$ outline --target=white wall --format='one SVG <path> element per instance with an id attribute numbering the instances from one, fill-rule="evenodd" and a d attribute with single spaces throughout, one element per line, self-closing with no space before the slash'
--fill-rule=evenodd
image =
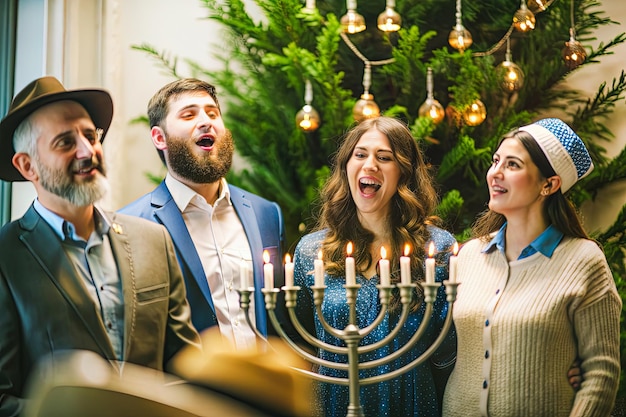
<path id="1" fill-rule="evenodd" d="M 111 91 L 115 105 L 113 122 L 104 145 L 113 191 L 104 204 L 111 209 L 117 209 L 152 189 L 154 185 L 146 177 L 147 172 L 163 174 L 160 161 L 151 143 L 148 126 L 130 124 L 131 119 L 145 114 L 148 100 L 157 89 L 175 78 L 167 74 L 145 54 L 131 49 L 131 45 L 147 43 L 181 58 L 178 70 L 181 75 L 190 75 L 190 71 L 183 62 L 185 58 L 193 59 L 206 68 L 215 68 L 219 64 L 212 59 L 212 54 L 221 44 L 220 27 L 215 23 L 205 19 L 206 12 L 198 0 L 21 0 L 20 4 L 36 4 L 40 7 L 49 7 L 49 12 L 34 26 L 31 20 L 25 28 L 31 31 L 40 24 L 47 25 L 48 40 L 44 50 L 48 51 L 42 61 L 48 63 L 27 74 L 29 79 L 37 77 L 42 69 L 57 76 L 70 88 L 99 86 Z M 626 45 L 616 47 L 614 55 L 603 58 L 600 64 L 586 66 L 575 72 L 568 81 L 570 85 L 593 95 L 601 81 L 618 77 L 623 68 Z M 594 204 L 588 204 L 583 208 L 587 226 L 591 230 L 604 228 L 613 223 L 619 210 L 626 201 L 626 182 L 603 191 Z M 615 156 L 626 144 L 626 103 L 622 100 L 606 124 L 616 135 L 615 142 L 606 144 L 610 155 Z M 626 31 L 626 1 L 605 1 L 602 7 L 612 19 L 624 23 L 603 29 L 597 33 L 597 38 L 605 42 L 617 34 Z M 23 209 L 14 210 L 14 217 L 22 215 Z M 24 85 L 16 85 L 16 91 Z"/>
<path id="2" fill-rule="evenodd" d="M 109 177 L 114 185 L 110 203 L 111 208 L 117 209 L 154 188 L 154 184 L 147 179 L 146 173 L 164 175 L 164 170 L 150 139 L 149 128 L 145 125 L 129 123 L 132 119 L 146 114 L 146 106 L 151 96 L 166 83 L 176 79 L 166 73 L 145 53 L 131 49 L 132 45 L 147 43 L 174 56 L 180 56 L 178 72 L 182 75 L 190 75 L 190 71 L 182 58 L 188 58 L 198 62 L 206 68 L 214 68 L 215 63 L 212 59 L 209 45 L 219 40 L 219 28 L 214 22 L 204 19 L 206 13 L 199 0 L 105 0 L 105 36 L 103 44 L 105 71 L 104 78 L 107 89 L 112 93 L 115 106 L 113 126 L 105 142 L 105 150 L 109 168 Z"/>
<path id="3" fill-rule="evenodd" d="M 594 97 L 600 84 L 605 80 L 610 88 L 613 79 L 619 78 L 622 70 L 626 70 L 626 44 L 621 44 L 613 50 L 615 54 L 601 58 L 600 63 L 583 67 L 580 71 L 575 71 L 568 79 L 569 85 L 585 92 L 588 97 Z M 582 212 L 587 230 L 591 231 L 604 229 L 614 222 L 626 200 L 626 181 L 621 181 L 621 183 L 612 185 L 602 190 L 593 203 L 585 204 Z M 605 43 L 621 33 L 626 32 L 626 1 L 607 0 L 602 2 L 602 8 L 611 19 L 621 24 L 606 26 L 596 32 L 596 37 L 599 41 L 593 44 L 596 49 L 600 40 Z M 613 157 L 617 156 L 626 144 L 626 100 L 622 99 L 616 106 L 615 111 L 607 121 L 606 125 L 615 136 L 614 140 L 604 144 L 608 156 Z"/>

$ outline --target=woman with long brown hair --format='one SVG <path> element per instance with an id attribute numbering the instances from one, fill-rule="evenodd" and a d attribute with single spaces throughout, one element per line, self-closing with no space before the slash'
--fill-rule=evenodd
<path id="1" fill-rule="evenodd" d="M 403 122 L 387 116 L 363 121 L 347 133 L 335 156 L 332 172 L 321 193 L 321 210 L 317 231 L 303 237 L 295 250 L 295 282 L 303 289 L 299 292 L 298 315 L 315 337 L 334 345 L 343 345 L 342 341 L 325 332 L 313 305 L 314 261 L 321 250 L 325 268 L 324 284 L 326 288 L 322 308 L 325 320 L 334 328 L 343 329 L 349 324 L 349 310 L 346 301 L 345 259 L 348 242 L 353 244 L 357 285 L 361 285 L 356 302 L 357 326 L 362 329 L 372 323 L 380 311 L 379 294 L 376 285 L 380 284 L 380 272 L 377 267 L 382 247 L 386 248 L 391 267 L 391 284 L 400 283 L 399 267 L 405 244 L 410 246 L 411 282 L 418 283 L 424 281 L 424 263 L 428 244 L 434 242 L 436 264 L 435 281 L 446 280 L 449 253 L 455 240 L 451 234 L 437 226 L 440 222 L 434 214 L 438 198 L 429 169 L 415 140 Z M 359 394 L 365 416 L 432 416 L 441 414 L 436 388 L 437 384 L 445 384 L 449 371 L 454 362 L 456 346 L 454 331 L 450 331 L 447 338 L 431 360 L 388 382 L 362 386 Z M 361 378 L 382 374 L 408 363 L 427 349 L 441 332 L 447 309 L 443 286 L 439 291 L 427 330 L 418 343 L 405 355 L 390 364 L 360 371 Z M 361 355 L 360 361 L 368 361 L 384 357 L 404 346 L 424 319 L 425 309 L 422 293 L 418 285 L 407 322 L 390 344 L 377 350 Z M 345 416 L 348 404 L 348 386 L 319 384 L 320 413 L 327 416 Z M 400 308 L 399 294 L 394 290 L 390 304 L 391 308 L 380 325 L 361 341 L 362 346 L 382 340 L 397 325 Z M 319 350 L 318 357 L 335 362 L 346 362 L 345 355 Z M 346 372 L 320 367 L 320 374 L 346 378 Z M 437 370 L 444 370 L 440 379 Z"/>

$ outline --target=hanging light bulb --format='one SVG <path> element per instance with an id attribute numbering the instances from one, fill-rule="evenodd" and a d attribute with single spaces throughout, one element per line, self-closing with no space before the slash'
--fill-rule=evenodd
<path id="1" fill-rule="evenodd" d="M 518 91 L 523 86 L 525 75 L 519 66 L 512 62 L 512 56 L 510 48 L 510 38 L 507 38 L 507 48 L 505 57 L 505 61 L 500 64 L 496 70 L 496 73 L 499 78 L 499 83 L 502 89 L 508 92 Z"/>
<path id="2" fill-rule="evenodd" d="M 365 67 L 363 80 L 364 92 L 357 101 L 353 109 L 353 117 L 355 121 L 360 122 L 366 119 L 380 116 L 380 108 L 374 100 L 374 96 L 368 92 L 371 84 L 371 67 L 369 62 L 365 62 Z"/>
<path id="3" fill-rule="evenodd" d="M 572 34 L 569 41 L 564 44 L 566 45 L 562 51 L 562 56 L 568 69 L 573 70 L 584 62 L 586 58 L 586 52 L 584 48 L 581 43 L 576 40 Z M 574 30 L 570 29 L 572 32 Z"/>
<path id="4" fill-rule="evenodd" d="M 565 43 L 565 47 L 562 51 L 562 56 L 568 69 L 573 70 L 585 61 L 587 54 L 582 44 L 575 39 L 574 8 L 574 2 L 572 0 L 570 4 L 570 16 L 571 20 L 570 35 L 569 41 Z"/>
<path id="5" fill-rule="evenodd" d="M 445 115 L 445 111 L 442 105 L 434 98 L 433 89 L 433 80 L 432 69 L 429 67 L 427 71 L 427 97 L 425 101 L 418 110 L 418 117 L 428 117 L 432 120 L 434 124 L 438 124 L 444 119 Z"/>
<path id="6" fill-rule="evenodd" d="M 482 101 L 477 99 L 462 113 L 463 119 L 468 126 L 476 126 L 481 124 L 485 120 L 487 115 L 486 108 Z"/>
<path id="7" fill-rule="evenodd" d="M 462 52 L 467 49 L 472 45 L 473 41 L 472 37 L 470 33 L 462 24 L 461 0 L 457 0 L 456 5 L 456 23 L 449 35 L 449 44 L 454 48 Z"/>
<path id="8" fill-rule="evenodd" d="M 313 97 L 312 86 L 309 80 L 306 80 L 305 87 L 305 104 L 300 111 L 296 114 L 296 126 L 301 130 L 307 132 L 311 132 L 317 130 L 320 124 L 320 118 L 318 113 L 311 105 L 312 99 Z"/>
<path id="9" fill-rule="evenodd" d="M 342 16 L 340 21 L 342 28 L 343 32 L 346 32 L 352 34 L 360 32 L 366 29 L 365 21 L 363 16 L 356 12 L 357 5 L 356 0 L 347 0 L 346 3 L 347 9 L 347 13 L 343 16 Z"/>
<path id="10" fill-rule="evenodd" d="M 395 0 L 387 0 L 386 5 L 386 9 L 378 16 L 377 23 L 378 28 L 382 31 L 387 32 L 393 32 L 398 31 L 401 27 L 401 18 L 399 14 L 394 10 L 395 4 Z"/>
<path id="11" fill-rule="evenodd" d="M 525 0 L 521 0 L 520 10 L 519 8 L 514 15 L 513 20 L 513 24 L 516 29 L 521 32 L 528 32 L 534 29 L 536 20 L 534 14 L 528 9 L 526 5 Z"/>

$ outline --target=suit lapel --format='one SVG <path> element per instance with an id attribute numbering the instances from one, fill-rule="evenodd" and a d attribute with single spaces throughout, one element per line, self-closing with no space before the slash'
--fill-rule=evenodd
<path id="1" fill-rule="evenodd" d="M 179 260 L 186 265 L 211 308 L 215 313 L 215 310 L 205 272 L 198 254 L 179 209 L 172 197 L 164 182 L 154 191 L 152 198 L 152 204 L 155 208 L 154 215 L 158 222 L 162 223 L 168 230 L 176 248 Z"/>
<path id="2" fill-rule="evenodd" d="M 116 359 L 112 346 L 104 329 L 103 324 L 95 305 L 78 273 L 64 251 L 58 237 L 51 228 L 39 215 L 32 205 L 22 219 L 21 224 L 24 230 L 20 238 L 28 248 L 32 255 L 42 268 L 64 298 L 70 305 L 84 324 L 86 329 L 100 348 L 105 358 Z M 51 242 L 58 242 L 58 244 L 51 244 Z"/>
<path id="3" fill-rule="evenodd" d="M 124 307 L 124 346 L 123 357 L 125 361 L 128 358 L 132 348 L 131 344 L 133 335 L 132 331 L 135 327 L 136 309 L 136 302 L 135 277 L 131 266 L 133 262 L 133 255 L 130 249 L 130 245 L 123 225 L 117 221 L 115 214 L 111 214 L 112 218 L 109 222 L 111 227 L 108 236 L 110 242 L 113 255 L 115 259 L 122 287 Z"/>
<path id="4" fill-rule="evenodd" d="M 263 249 L 263 242 L 259 230 L 260 230 L 255 212 L 250 201 L 246 197 L 244 193 L 234 187 L 229 185 L 232 203 L 241 221 L 249 243 L 253 262 L 253 270 L 255 291 L 254 295 L 255 299 L 255 315 L 257 328 L 265 335 L 267 327 L 264 296 L 261 290 L 264 286 L 263 265 L 262 255 Z"/>

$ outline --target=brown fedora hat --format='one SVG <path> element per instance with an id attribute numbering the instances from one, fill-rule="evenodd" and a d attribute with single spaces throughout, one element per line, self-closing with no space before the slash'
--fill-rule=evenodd
<path id="1" fill-rule="evenodd" d="M 70 100 L 75 101 L 82 105 L 90 116 L 96 127 L 103 129 L 102 141 L 110 126 L 113 114 L 113 106 L 112 99 L 108 92 L 98 89 L 67 90 L 55 77 L 47 76 L 35 80 L 29 84 L 14 97 L 7 114 L 0 122 L 0 179 L 7 181 L 26 181 L 12 163 L 12 158 L 15 153 L 13 142 L 14 131 L 25 118 L 36 110 L 48 104 L 63 100 Z"/>

